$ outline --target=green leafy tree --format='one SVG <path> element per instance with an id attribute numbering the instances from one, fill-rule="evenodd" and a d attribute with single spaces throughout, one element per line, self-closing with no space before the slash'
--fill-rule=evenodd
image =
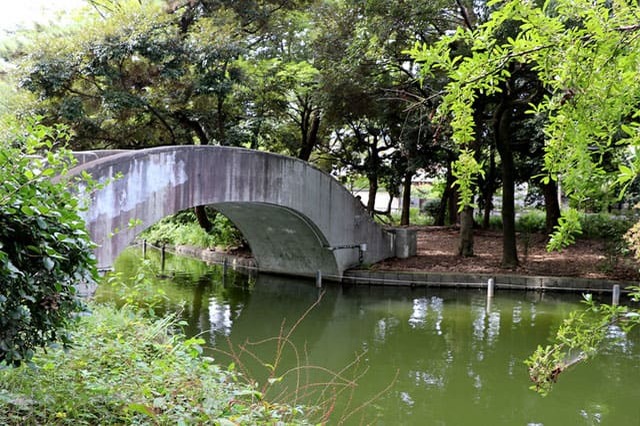
<path id="1" fill-rule="evenodd" d="M 487 22 L 472 30 L 461 29 L 431 46 L 417 45 L 411 54 L 422 63 L 425 76 L 436 70 L 445 71 L 451 80 L 446 87 L 439 110 L 442 117 L 449 117 L 454 139 L 465 153 L 465 147 L 475 138 L 473 105 L 479 96 L 492 96 L 504 92 L 506 83 L 511 79 L 514 67 L 529 67 L 546 91 L 540 102 L 528 109 L 531 114 L 545 116 L 544 132 L 545 136 L 544 182 L 560 178 L 566 193 L 579 205 L 589 197 L 599 176 L 608 173 L 602 160 L 610 152 L 639 144 L 637 101 L 640 85 L 635 77 L 639 57 L 638 42 L 638 4 L 621 1 L 569 1 L 555 0 L 539 5 L 535 2 L 493 1 L 488 4 L 496 9 Z M 474 169 L 480 169 L 472 160 L 463 167 L 471 171 L 457 181 L 462 189 L 473 184 Z M 626 169 L 621 169 L 620 182 L 625 183 L 636 175 L 638 161 L 634 159 Z M 451 54 L 451 45 L 461 42 L 471 47 L 471 54 L 464 57 Z M 503 40 L 502 31 L 506 24 L 517 28 L 515 34 Z M 471 191 L 466 191 L 460 199 L 463 206 L 472 204 Z"/>
<path id="2" fill-rule="evenodd" d="M 415 74 L 415 65 L 412 59 L 401 51 L 413 45 L 414 40 L 433 40 L 438 33 L 451 27 L 451 16 L 456 16 L 456 3 L 448 1 L 407 3 L 398 1 L 344 2 L 328 3 L 322 10 L 318 22 L 324 27 L 314 44 L 320 71 L 320 88 L 325 98 L 325 121 L 333 133 L 324 147 L 327 154 L 333 158 L 337 169 L 365 176 L 369 179 L 368 209 L 372 211 L 378 189 L 383 184 L 394 198 L 403 194 L 401 224 L 408 224 L 412 176 L 419 170 L 435 170 L 435 163 L 447 156 L 438 152 L 448 149 L 437 136 L 425 110 L 410 107 L 418 100 L 425 100 L 423 105 L 433 105 L 427 99 L 431 96 L 430 89 L 420 85 Z M 440 83 L 436 79 L 428 81 L 435 87 Z"/>
<path id="3" fill-rule="evenodd" d="M 241 50 L 238 35 L 240 30 L 232 13 L 222 10 L 213 17 L 203 16 L 184 25 L 177 11 L 171 15 L 155 2 L 136 4 L 123 4 L 105 16 L 88 14 L 78 26 L 72 27 L 66 37 L 51 38 L 44 34 L 35 34 L 32 46 L 19 64 L 22 86 L 38 96 L 39 102 L 33 106 L 49 124 L 59 122 L 69 125 L 75 133 L 72 143 L 75 148 L 136 148 L 167 144 L 215 143 L 232 145 L 232 116 L 229 100 L 234 82 L 241 76 L 233 64 Z"/>
<path id="4" fill-rule="evenodd" d="M 70 342 L 64 329 L 73 313 L 83 307 L 76 294 L 76 285 L 91 281 L 97 277 L 91 243 L 83 221 L 78 214 L 80 206 L 77 196 L 72 193 L 64 180 L 53 181 L 54 176 L 64 174 L 72 159 L 63 148 L 70 136 L 65 126 L 47 127 L 35 123 L 16 135 L 13 140 L 2 142 L 0 149 L 0 362 L 16 365 L 31 359 L 34 349 L 56 341 Z"/>

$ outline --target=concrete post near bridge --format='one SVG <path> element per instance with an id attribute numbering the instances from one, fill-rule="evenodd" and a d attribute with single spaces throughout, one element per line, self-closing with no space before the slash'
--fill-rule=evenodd
<path id="1" fill-rule="evenodd" d="M 396 227 L 398 228 L 389 228 L 387 231 L 394 235 L 394 256 L 400 259 L 405 259 L 417 255 L 417 229 Z"/>

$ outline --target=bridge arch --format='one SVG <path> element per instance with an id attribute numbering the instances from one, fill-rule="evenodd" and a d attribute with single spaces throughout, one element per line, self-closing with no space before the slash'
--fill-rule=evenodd
<path id="1" fill-rule="evenodd" d="M 105 182 L 121 174 L 121 178 L 92 193 L 87 202 L 87 210 L 82 212 L 91 237 L 98 245 L 95 251 L 99 267 L 110 267 L 120 252 L 130 244 L 138 233 L 164 217 L 197 205 L 211 205 L 235 223 L 249 243 L 259 269 L 263 271 L 309 276 L 320 270 L 323 274 L 341 277 L 344 270 L 363 262 L 373 263 L 394 255 L 393 237 L 373 222 L 360 203 L 331 176 L 300 160 L 276 154 L 238 148 L 214 146 L 171 146 L 132 151 L 117 151 L 108 155 L 84 156 L 89 160 L 69 171 L 72 176 L 86 172 L 99 182 Z M 366 244 L 362 260 L 357 247 Z M 140 226 L 129 228 L 131 221 L 141 222 Z"/>

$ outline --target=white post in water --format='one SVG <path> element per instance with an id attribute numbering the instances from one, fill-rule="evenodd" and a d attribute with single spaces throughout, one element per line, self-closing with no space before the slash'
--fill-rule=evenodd
<path id="1" fill-rule="evenodd" d="M 491 309 L 491 304 L 494 292 L 494 278 L 489 278 L 487 285 L 487 297 L 486 310 L 488 313 Z"/>
<path id="2" fill-rule="evenodd" d="M 613 287 L 612 304 L 613 306 L 617 306 L 619 304 L 620 294 L 620 286 L 617 284 L 616 283 Z"/>
<path id="3" fill-rule="evenodd" d="M 318 288 L 322 288 L 322 274 L 321 270 L 318 270 L 316 273 L 316 287 Z"/>

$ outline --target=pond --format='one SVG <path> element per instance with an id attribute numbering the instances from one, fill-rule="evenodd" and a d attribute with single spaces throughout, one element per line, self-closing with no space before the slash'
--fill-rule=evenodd
<path id="1" fill-rule="evenodd" d="M 580 295 L 498 291 L 489 307 L 483 291 L 422 288 L 348 287 L 328 285 L 320 292 L 313 281 L 264 275 L 248 275 L 230 270 L 224 275 L 221 267 L 190 259 L 168 255 L 164 272 L 155 285 L 170 297 L 159 309 L 164 312 L 178 311 L 187 323 L 185 333 L 206 338 L 209 353 L 222 365 L 230 365 L 262 384 L 272 382 L 268 397 L 289 399 L 313 390 L 324 390 L 324 399 L 336 395 L 330 423 L 397 425 L 623 425 L 638 424 L 640 417 L 640 334 L 637 329 L 626 335 L 611 327 L 609 341 L 597 356 L 561 375 L 555 389 L 545 399 L 531 391 L 524 360 L 541 344 L 546 344 L 569 312 L 580 307 Z M 139 253 L 132 250 L 125 253 L 117 260 L 116 269 L 126 275 L 135 273 L 140 262 Z M 107 301 L 115 297 L 102 285 L 95 298 Z M 159 271 L 159 254 L 151 252 L 147 255 Z M 276 357 L 278 340 L 284 342 L 281 360 Z M 317 393 L 310 400 L 318 401 Z M 272 366 L 277 371 L 270 376 Z"/>

